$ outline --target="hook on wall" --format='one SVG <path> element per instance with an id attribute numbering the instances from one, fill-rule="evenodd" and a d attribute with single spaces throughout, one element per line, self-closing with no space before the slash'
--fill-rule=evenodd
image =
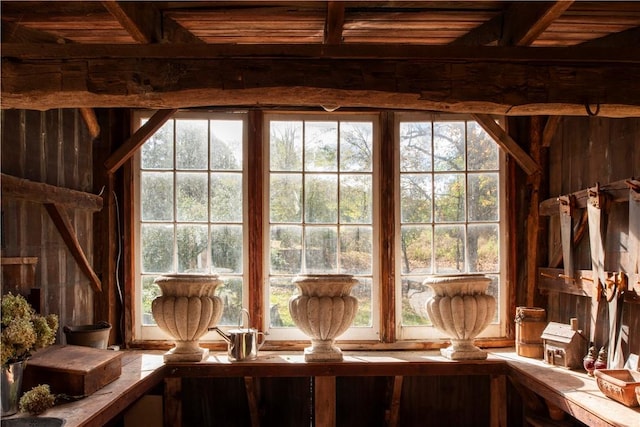
<path id="1" fill-rule="evenodd" d="M 595 111 L 592 111 L 590 106 L 589 102 L 585 102 L 585 108 L 588 116 L 596 116 L 599 114 L 600 110 L 600 103 L 598 103 L 597 102 Z"/>

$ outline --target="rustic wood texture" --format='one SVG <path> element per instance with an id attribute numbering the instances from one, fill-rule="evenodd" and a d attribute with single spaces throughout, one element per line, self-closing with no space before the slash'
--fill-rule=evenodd
<path id="1" fill-rule="evenodd" d="M 379 262 L 380 286 L 380 298 L 388 308 L 396 307 L 395 268 L 395 252 L 396 248 L 395 229 L 395 211 L 393 207 L 396 199 L 394 187 L 394 163 L 381 161 L 380 180 L 379 184 L 380 192 L 379 208 L 381 228 L 383 232 L 380 237 L 381 241 L 381 250 L 384 255 L 384 262 Z M 395 154 L 393 142 L 393 134 L 395 127 L 393 113 L 383 112 L 381 118 L 381 140 L 380 159 L 393 159 Z M 383 342 L 394 342 L 397 336 L 396 325 L 397 317 L 394 309 L 389 311 L 380 313 L 380 337 Z"/>
<path id="2" fill-rule="evenodd" d="M 332 427 L 336 426 L 336 377 L 332 376 L 318 376 L 314 378 L 314 426 L 321 427 Z"/>
<path id="3" fill-rule="evenodd" d="M 79 112 L 74 110 L 52 110 L 45 112 L 9 110 L 2 110 L 0 114 L 2 173 L 27 180 L 39 188 L 42 184 L 40 200 L 65 203 L 73 230 L 90 264 L 93 256 L 93 215 L 101 206 L 101 198 L 95 195 L 92 185 L 92 150 L 91 137 Z M 59 314 L 61 325 L 94 323 L 92 303 L 95 296 L 89 281 L 73 258 L 51 219 L 41 204 L 10 196 L 4 185 L 13 181 L 3 175 L 0 179 L 3 185 L 2 204 L 3 218 L 2 231 L 3 239 L 2 256 L 38 257 L 34 286 L 40 290 L 43 303 L 42 312 Z M 38 200 L 35 194 L 26 188 L 23 192 L 34 195 L 32 200 Z M 80 199 L 74 197 L 66 198 L 70 194 L 79 195 Z M 82 209 L 70 209 L 74 204 Z M 59 332 L 58 343 L 63 340 Z M 78 200 L 88 200 L 88 205 Z"/>
<path id="4" fill-rule="evenodd" d="M 265 324 L 265 314 L 262 308 L 264 300 L 263 278 L 264 272 L 263 260 L 265 253 L 262 243 L 264 238 L 263 215 L 263 193 L 264 189 L 263 178 L 264 174 L 263 147 L 261 143 L 263 136 L 264 116 L 262 111 L 251 111 L 248 116 L 248 140 L 251 148 L 247 155 L 248 174 L 247 181 L 247 199 L 249 223 L 247 228 L 248 238 L 248 259 L 252 260 L 252 267 L 247 271 L 249 295 L 247 299 L 252 323 L 251 327 L 262 330 Z"/>

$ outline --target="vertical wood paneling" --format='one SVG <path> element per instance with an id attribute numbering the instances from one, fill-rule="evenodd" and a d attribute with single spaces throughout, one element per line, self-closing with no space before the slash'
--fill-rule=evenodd
<path id="1" fill-rule="evenodd" d="M 35 181 L 91 192 L 92 178 L 92 149 L 91 140 L 76 110 L 52 110 L 44 112 L 21 110 L 2 110 L 0 114 L 2 118 L 1 148 L 3 173 Z M 75 262 L 47 213 L 40 204 L 28 202 L 2 199 L 2 208 L 4 215 L 3 233 L 6 245 L 2 249 L 2 256 L 38 256 L 35 287 L 40 288 L 44 313 L 58 313 L 61 325 L 93 322 L 93 294 L 88 281 Z M 93 213 L 69 210 L 69 216 L 82 247 L 91 261 L 93 253 Z M 65 342 L 59 332 L 59 342 Z"/>

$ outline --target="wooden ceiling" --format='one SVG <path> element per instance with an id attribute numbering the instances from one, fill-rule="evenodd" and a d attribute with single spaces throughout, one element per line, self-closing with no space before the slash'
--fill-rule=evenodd
<path id="1" fill-rule="evenodd" d="M 640 110 L 640 2 L 584 1 L 529 2 L 513 1 L 195 1 L 152 2 L 108 1 L 2 1 L 2 108 L 119 107 L 181 108 L 191 106 L 313 106 L 324 105 L 511 114 L 586 114 L 599 106 L 599 114 L 615 117 L 637 115 Z"/>

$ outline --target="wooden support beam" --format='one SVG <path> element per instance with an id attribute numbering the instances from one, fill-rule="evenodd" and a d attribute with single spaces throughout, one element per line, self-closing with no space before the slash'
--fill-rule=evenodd
<path id="1" fill-rule="evenodd" d="M 515 2 L 505 13 L 502 39 L 498 42 L 501 45 L 526 46 L 530 45 L 558 18 L 573 4 L 573 1 L 567 0 L 561 0 L 553 2 Z"/>
<path id="2" fill-rule="evenodd" d="M 314 401 L 315 427 L 336 427 L 336 376 L 316 376 L 314 379 Z"/>
<path id="3" fill-rule="evenodd" d="M 546 123 L 543 131 L 542 140 L 542 147 L 548 148 L 551 144 L 551 142 L 556 133 L 558 126 L 562 119 L 562 116 L 549 116 Z"/>
<path id="4" fill-rule="evenodd" d="M 80 108 L 80 112 L 92 138 L 93 139 L 97 138 L 100 133 L 100 126 L 97 119 L 94 109 L 90 108 Z"/>
<path id="5" fill-rule="evenodd" d="M 64 241 L 80 268 L 89 279 L 92 286 L 95 292 L 102 292 L 100 279 L 98 278 L 90 264 L 78 240 L 70 220 L 64 207 L 54 203 L 45 203 L 44 206 L 54 223 Z"/>
<path id="6" fill-rule="evenodd" d="M 103 6 L 115 17 L 122 26 L 131 36 L 135 40 L 139 43 L 146 44 L 158 42 L 162 37 L 158 32 L 161 27 L 161 18 L 160 13 L 152 2 L 131 2 L 108 0 L 102 2 Z"/>
<path id="7" fill-rule="evenodd" d="M 264 303 L 264 268 L 263 264 L 264 254 L 263 236 L 264 231 L 263 222 L 264 213 L 263 198 L 264 181 L 263 177 L 264 163 L 263 142 L 262 144 L 264 112 L 253 110 L 248 112 L 248 145 L 253 148 L 247 152 L 247 175 L 248 187 L 253 190 L 249 192 L 247 201 L 248 217 L 247 223 L 248 251 L 248 258 L 252 260 L 252 267 L 247 271 L 249 285 L 248 308 L 252 315 L 252 326 L 259 330 L 264 330 L 268 328 L 264 318 L 265 311 L 262 307 Z"/>
<path id="8" fill-rule="evenodd" d="M 505 375 L 490 375 L 490 427 L 507 427 L 507 386 L 506 388 L 507 378 Z"/>
<path id="9" fill-rule="evenodd" d="M 251 423 L 251 427 L 260 427 L 260 417 L 259 404 L 260 400 L 259 395 L 259 385 L 257 380 L 253 377 L 244 377 L 245 387 L 248 402 L 250 418 Z"/>
<path id="10" fill-rule="evenodd" d="M 500 39 L 502 31 L 504 15 L 500 14 L 487 21 L 471 30 L 449 44 L 451 46 L 481 46 L 488 45 Z"/>
<path id="11" fill-rule="evenodd" d="M 495 121 L 490 115 L 477 113 L 472 115 L 480 125 L 506 152 L 512 156 L 525 172 L 529 175 L 540 172 L 540 166 L 521 148 L 519 144 L 512 139 Z"/>
<path id="12" fill-rule="evenodd" d="M 342 35 L 345 16 L 345 5 L 343 1 L 339 1 L 329 0 L 327 4 L 327 14 L 324 33 L 324 44 L 333 45 L 340 44 L 342 41 Z"/>
<path id="13" fill-rule="evenodd" d="M 163 16 L 162 32 L 163 42 L 167 43 L 188 44 L 204 44 L 204 41 L 196 36 L 174 20 L 166 16 Z"/>
<path id="14" fill-rule="evenodd" d="M 128 160 L 144 143 L 151 136 L 160 128 L 164 125 L 177 110 L 175 109 L 167 109 L 158 111 L 105 161 L 105 166 L 108 173 L 112 174 Z"/>
<path id="15" fill-rule="evenodd" d="M 88 193 L 24 179 L 1 173 L 0 176 L 0 181 L 3 198 L 8 198 L 44 204 L 55 204 L 59 206 L 92 211 L 101 211 L 103 204 L 103 200 L 101 196 Z"/>
<path id="16" fill-rule="evenodd" d="M 182 378 L 178 377 L 165 377 L 164 381 L 163 416 L 163 426 L 182 427 Z"/>
<path id="17" fill-rule="evenodd" d="M 395 427 L 399 426 L 399 416 L 402 392 L 403 376 L 393 376 L 393 383 L 388 412 L 387 413 L 387 421 L 386 425 L 389 427 Z"/>

